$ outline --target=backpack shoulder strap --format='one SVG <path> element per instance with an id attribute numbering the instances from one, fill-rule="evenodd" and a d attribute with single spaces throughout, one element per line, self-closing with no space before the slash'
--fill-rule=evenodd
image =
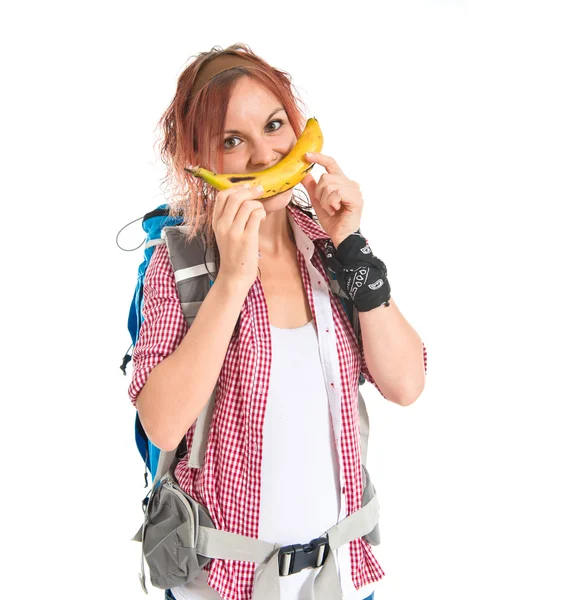
<path id="1" fill-rule="evenodd" d="M 359 314 L 356 306 L 346 293 L 343 291 L 336 278 L 336 274 L 329 269 L 322 253 L 320 254 L 328 277 L 330 281 L 330 288 L 333 293 L 340 298 L 342 304 L 351 322 L 358 345 L 360 345 L 360 329 Z M 361 454 L 361 463 L 365 466 L 367 462 L 367 457 L 369 433 L 369 417 L 363 396 L 358 387 L 358 403 L 360 432 Z M 360 374 L 359 385 L 363 385 L 365 381 L 364 375 Z"/>
<path id="2" fill-rule="evenodd" d="M 197 236 L 188 242 L 187 234 L 188 230 L 187 226 L 173 226 L 162 228 L 162 240 L 166 245 L 173 270 L 177 289 L 184 317 L 189 327 L 193 324 L 196 316 L 217 274 L 216 268 L 215 257 L 212 250 L 205 251 L 202 241 Z M 198 468 L 203 466 L 209 429 L 214 408 L 216 385 L 209 399 L 196 421 L 194 435 L 188 460 L 188 466 Z M 162 456 L 169 464 L 161 467 L 159 461 L 159 471 L 165 472 L 170 464 L 170 457 Z"/>
<path id="3" fill-rule="evenodd" d="M 202 240 L 197 236 L 188 242 L 187 235 L 187 226 L 163 227 L 162 235 L 167 247 L 184 315 L 189 326 L 193 324 L 195 317 L 217 274 L 216 269 L 215 257 L 211 248 L 206 254 Z"/>

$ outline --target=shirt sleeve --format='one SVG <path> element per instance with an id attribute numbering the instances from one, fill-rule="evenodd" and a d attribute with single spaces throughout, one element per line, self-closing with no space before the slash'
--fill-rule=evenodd
<path id="1" fill-rule="evenodd" d="M 133 368 L 132 379 L 128 389 L 128 393 L 131 401 L 136 408 L 136 398 L 146 382 L 151 370 L 160 362 L 174 351 L 180 343 L 189 329 L 183 314 L 175 282 L 173 269 L 165 245 L 161 244 L 156 246 L 146 271 L 143 288 L 143 321 L 140 328 L 138 340 L 134 347 L 132 358 Z"/>

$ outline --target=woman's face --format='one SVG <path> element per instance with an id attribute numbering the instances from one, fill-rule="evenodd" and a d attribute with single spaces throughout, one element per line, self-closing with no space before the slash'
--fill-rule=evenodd
<path id="1" fill-rule="evenodd" d="M 222 138 L 218 140 L 218 144 L 222 144 L 224 149 L 222 173 L 239 173 L 244 174 L 264 170 L 276 164 L 293 148 L 297 139 L 279 100 L 260 84 L 247 77 L 242 77 L 236 84 L 228 104 L 224 132 Z M 285 205 L 291 200 L 292 189 L 264 200 L 264 206 L 269 205 L 273 210 L 274 204 Z M 216 172 L 218 164 L 216 152 L 211 153 L 211 169 Z"/>

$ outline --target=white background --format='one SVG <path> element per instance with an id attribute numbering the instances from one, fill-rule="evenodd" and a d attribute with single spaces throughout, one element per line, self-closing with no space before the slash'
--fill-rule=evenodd
<path id="1" fill-rule="evenodd" d="M 382 544 L 373 551 L 387 575 L 376 585 L 375 600 L 443 599 L 562 599 L 561 383 L 562 365 L 561 222 L 563 149 L 562 20 L 558 2 L 414 0 L 328 5 L 319 1 L 278 3 L 102 2 L 93 3 L 23 2 L 1 11 L 2 98 L 2 337 L 3 569 L 1 598 L 144 598 L 137 580 L 140 546 L 130 541 L 142 519 L 143 465 L 133 438 L 134 410 L 127 396 L 128 378 L 118 368 L 130 342 L 126 324 L 142 250 L 124 253 L 114 244 L 117 230 L 163 202 L 159 184 L 164 172 L 156 150 L 156 122 L 174 95 L 177 78 L 193 55 L 241 41 L 273 65 L 290 73 L 310 113 L 318 118 L 326 138 L 323 153 L 334 157 L 347 176 L 359 183 L 366 201 L 361 228 L 387 266 L 394 300 L 428 347 L 428 377 L 423 395 L 408 409 L 386 402 L 370 383 L 363 388 L 372 421 L 369 466 L 380 499 Z M 143 240 L 139 222 L 124 231 L 119 243 L 132 248 Z M 150 598 L 163 598 L 163 592 L 150 587 Z"/>

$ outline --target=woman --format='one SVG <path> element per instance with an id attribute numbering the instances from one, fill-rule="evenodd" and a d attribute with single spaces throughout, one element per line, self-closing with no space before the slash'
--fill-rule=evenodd
<path id="1" fill-rule="evenodd" d="M 322 254 L 345 258 L 337 249 L 345 241 L 351 257 L 355 240 L 360 238 L 364 253 L 369 246 L 359 232 L 362 203 L 359 185 L 347 179 L 333 159 L 320 153 L 309 158 L 328 170 L 317 183 L 310 174 L 303 181 L 319 222 L 302 212 L 293 189 L 259 201 L 262 191 L 239 185 L 219 193 L 183 170 L 186 165 L 200 165 L 219 173 L 252 173 L 273 166 L 292 149 L 305 123 L 287 74 L 268 65 L 243 43 L 198 55 L 179 77 L 176 95 L 161 120 L 164 136 L 162 151 L 173 193 L 171 207 L 215 252 L 218 274 L 191 327 L 185 323 L 165 245 L 157 245 L 146 274 L 144 292 L 144 319 L 133 355 L 134 370 L 129 394 L 149 439 L 162 450 L 174 450 L 185 435 L 188 450 L 193 438 L 193 425 L 217 383 L 217 392 L 203 469 L 190 468 L 182 459 L 174 472 L 182 488 L 207 508 L 216 528 L 284 545 L 306 544 L 361 507 L 362 486 L 357 407 L 358 376 L 361 372 L 386 398 L 403 406 L 416 400 L 424 385 L 426 358 L 424 345 L 390 298 L 367 288 L 356 295 L 363 341 L 359 347 L 341 302 L 331 293 L 321 259 Z M 166 598 L 251 600 L 256 563 L 213 558 L 196 581 L 166 591 Z M 343 596 L 347 600 L 371 599 L 375 582 L 384 575 L 368 543 L 359 537 L 338 549 L 337 559 Z M 282 599 L 311 598 L 316 568 L 310 568 L 279 578 Z M 374 269 L 387 288 L 386 271 Z M 367 355 L 378 384 L 366 362 Z"/>

